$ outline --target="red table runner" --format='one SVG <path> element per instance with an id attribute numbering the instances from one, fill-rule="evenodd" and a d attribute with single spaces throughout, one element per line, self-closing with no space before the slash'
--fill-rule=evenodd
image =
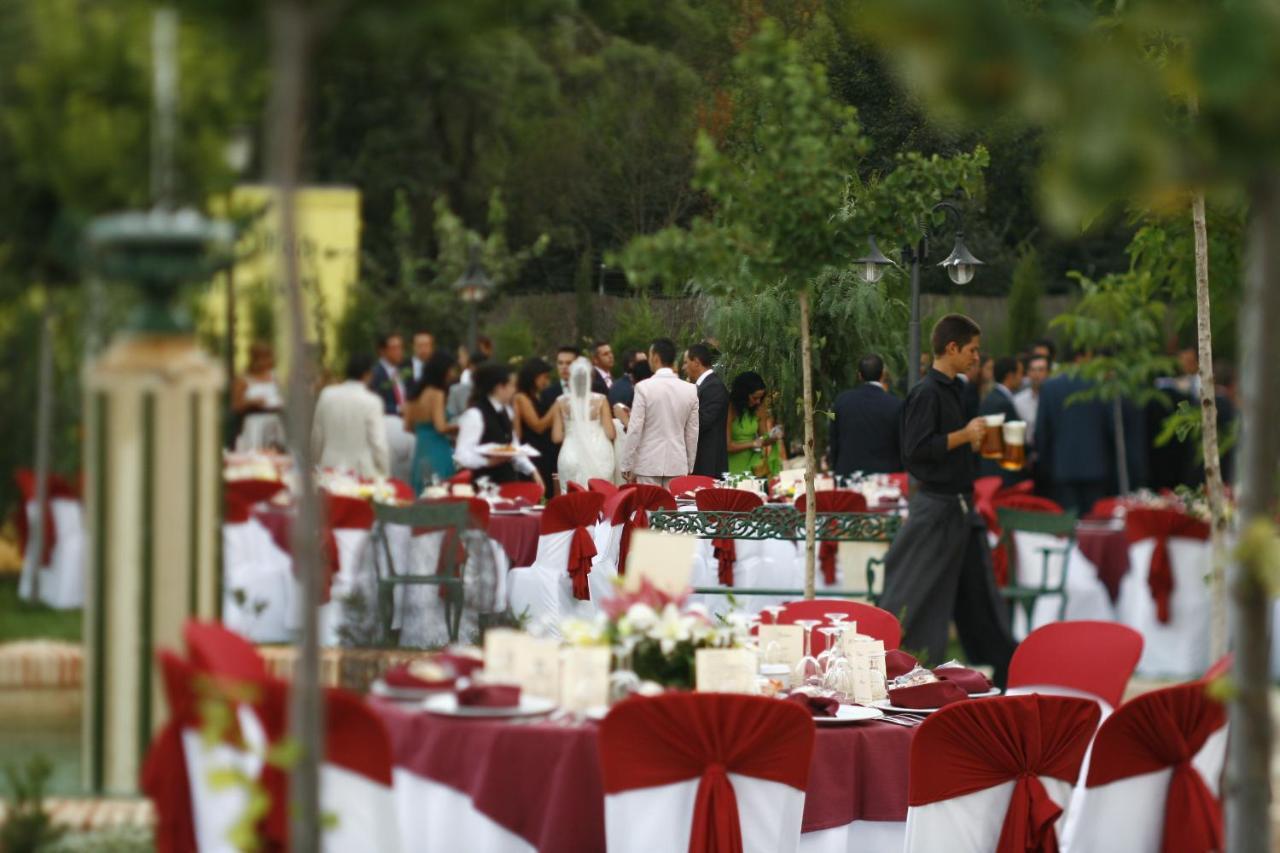
<path id="1" fill-rule="evenodd" d="M 371 700 L 389 730 L 395 765 L 465 794 L 477 810 L 541 850 L 603 851 L 605 847 L 603 790 L 595 726 L 455 719 L 414 711 L 385 701 Z M 818 728 L 801 831 L 810 832 L 843 826 L 856 820 L 905 821 L 907 810 L 907 778 L 913 729 L 881 723 Z M 537 773 L 521 772 L 521 768 L 538 768 Z"/>

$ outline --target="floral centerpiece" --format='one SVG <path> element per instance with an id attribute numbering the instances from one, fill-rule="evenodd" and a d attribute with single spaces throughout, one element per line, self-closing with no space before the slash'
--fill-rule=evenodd
<path id="1" fill-rule="evenodd" d="M 1145 489 L 1140 490 L 1126 497 L 1117 508 L 1117 513 L 1129 509 L 1138 508 L 1171 510 L 1183 513 L 1206 523 L 1212 523 L 1212 516 L 1203 485 L 1196 487 L 1178 486 L 1175 491 L 1158 493 Z M 1225 501 L 1226 515 L 1229 521 L 1234 513 L 1234 502 L 1228 494 Z"/>
<path id="2" fill-rule="evenodd" d="M 702 604 L 688 604 L 689 590 L 674 596 L 643 580 L 635 592 L 620 591 L 600 603 L 603 612 L 594 620 L 567 620 L 560 625 L 565 642 L 574 645 L 608 645 L 620 650 L 624 668 L 629 667 L 640 680 L 675 688 L 692 689 L 695 677 L 694 667 L 695 653 L 699 648 L 738 648 L 750 643 L 751 618 L 735 610 L 714 620 Z"/>
<path id="3" fill-rule="evenodd" d="M 260 452 L 230 453 L 226 451 L 223 456 L 223 476 L 226 481 L 242 481 L 247 480 L 280 482 L 285 469 L 291 467 L 292 462 L 290 457 L 272 453 Z"/>

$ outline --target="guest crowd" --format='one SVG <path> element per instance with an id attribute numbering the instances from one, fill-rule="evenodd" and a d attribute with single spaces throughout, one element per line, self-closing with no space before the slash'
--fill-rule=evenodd
<path id="1" fill-rule="evenodd" d="M 549 495 L 594 478 L 663 484 L 683 474 L 774 476 L 787 462 L 787 444 L 773 414 L 779 402 L 758 373 L 745 371 L 729 379 L 717 371 L 718 352 L 708 341 L 680 349 L 668 338 L 616 355 L 609 342 L 599 340 L 586 352 L 572 343 L 559 347 L 552 361 L 530 355 L 516 368 L 493 359 L 492 341 L 481 335 L 474 352 L 439 350 L 430 331 L 413 334 L 407 354 L 403 335 L 390 331 L 377 341 L 376 354 L 352 354 L 341 379 L 320 389 L 312 431 L 312 451 L 319 466 L 347 469 L 366 477 L 394 476 L 412 484 L 416 492 L 465 470 L 496 483 L 522 478 L 539 482 Z M 1130 488 L 1196 486 L 1204 474 L 1192 440 L 1156 441 L 1166 416 L 1183 400 L 1199 406 L 1199 380 L 1194 348 L 1178 353 L 1179 373 L 1156 382 L 1164 397 L 1142 406 L 1083 399 L 1092 383 L 1060 371 L 1061 362 L 1087 362 L 1088 353 L 1064 354 L 1047 338 L 1023 353 L 993 357 L 985 352 L 972 369 L 958 375 L 965 416 L 995 415 L 1026 424 L 1026 466 L 1016 472 L 984 459 L 978 474 L 1000 476 L 1008 482 L 1034 477 L 1037 492 L 1083 514 L 1100 498 L 1118 492 L 1117 429 L 1122 433 Z M 838 476 L 903 471 L 903 383 L 894 383 L 882 358 L 871 352 L 857 363 L 858 385 L 837 395 L 830 420 L 825 467 Z M 233 403 L 240 451 L 283 446 L 282 397 L 276 384 L 270 346 L 254 344 L 246 373 L 234 383 Z M 1220 430 L 1227 435 L 1236 416 L 1235 387 L 1230 369 L 1217 367 Z M 1224 453 L 1223 474 L 1230 481 L 1233 459 Z M 923 357 L 920 376 L 930 375 L 930 356 Z"/>

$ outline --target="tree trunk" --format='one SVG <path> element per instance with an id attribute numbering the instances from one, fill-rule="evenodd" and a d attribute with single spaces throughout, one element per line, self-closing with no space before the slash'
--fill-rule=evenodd
<path id="1" fill-rule="evenodd" d="M 1235 655 L 1226 777 L 1226 848 L 1234 853 L 1270 850 L 1270 767 L 1272 748 L 1268 622 L 1270 604 L 1267 579 L 1276 568 L 1267 564 L 1275 529 L 1272 518 L 1277 492 L 1277 468 L 1280 463 L 1280 407 L 1274 350 L 1271 340 L 1280 320 L 1280 175 L 1267 173 L 1250 188 L 1250 224 L 1247 240 L 1247 278 L 1240 325 L 1243 333 L 1241 382 L 1243 390 L 1239 504 L 1241 547 L 1228 569 L 1229 630 Z"/>
<path id="2" fill-rule="evenodd" d="M 40 602 L 41 561 L 50 524 L 46 512 L 49 508 L 48 483 L 51 458 L 51 443 L 54 388 L 52 362 L 53 312 L 50 294 L 46 287 L 42 307 L 38 361 L 35 454 L 35 504 L 37 508 L 37 522 L 29 538 L 26 558 L 36 555 L 30 593 L 32 602 Z"/>
<path id="3" fill-rule="evenodd" d="M 289 440 L 299 481 L 298 515 L 293 532 L 293 558 L 301 585 L 302 632 L 291 700 L 291 734 L 301 752 L 291 774 L 290 803 L 279 805 L 289 808 L 292 818 L 290 839 L 292 850 L 313 853 L 320 850 L 321 828 L 319 773 L 324 751 L 324 709 L 319 684 L 318 616 L 321 557 L 319 546 L 320 512 L 311 451 L 311 428 L 314 408 L 311 357 L 305 344 L 305 319 L 298 265 L 295 195 L 299 166 L 306 55 L 309 19 L 301 0 L 277 0 L 271 11 L 272 51 L 272 85 L 268 117 L 270 131 L 269 166 L 277 194 L 281 253 L 279 265 L 287 307 L 291 367 L 286 410 Z"/>
<path id="4" fill-rule="evenodd" d="M 1226 620 L 1226 604 L 1224 578 L 1224 553 L 1227 524 L 1217 433 L 1217 414 L 1211 326 L 1207 232 L 1204 193 L 1198 189 L 1192 196 L 1192 209 L 1196 278 L 1197 329 L 1202 436 L 1206 492 L 1211 518 L 1211 608 L 1210 652 L 1213 659 L 1219 659 L 1227 651 Z"/>
<path id="5" fill-rule="evenodd" d="M 1122 398 L 1116 397 L 1113 403 L 1113 428 L 1115 436 L 1115 445 L 1118 473 L 1118 489 L 1120 494 L 1124 495 L 1130 492 L 1129 473 L 1127 463 L 1127 451 L 1126 438 L 1124 429 L 1123 404 Z"/>
<path id="6" fill-rule="evenodd" d="M 806 509 L 805 516 L 805 599 L 815 598 L 815 558 L 816 536 L 815 514 L 816 510 L 815 487 L 816 463 L 815 448 L 814 409 L 812 382 L 812 357 L 810 331 L 810 314 L 808 284 L 799 293 L 802 360 Z"/>

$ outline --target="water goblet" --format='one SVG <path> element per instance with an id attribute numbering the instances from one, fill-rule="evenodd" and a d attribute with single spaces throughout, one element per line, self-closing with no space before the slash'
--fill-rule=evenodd
<path id="1" fill-rule="evenodd" d="M 810 684 L 816 679 L 820 686 L 822 670 L 820 662 L 811 653 L 812 644 L 811 637 L 813 628 L 822 624 L 822 620 L 805 619 L 807 620 L 796 620 L 795 624 L 801 626 L 804 631 L 804 655 L 795 668 L 795 682 L 802 685 Z"/>
<path id="2" fill-rule="evenodd" d="M 768 613 L 770 617 L 770 624 L 777 625 L 781 613 L 783 609 L 782 605 L 773 604 L 761 608 L 762 612 Z"/>

